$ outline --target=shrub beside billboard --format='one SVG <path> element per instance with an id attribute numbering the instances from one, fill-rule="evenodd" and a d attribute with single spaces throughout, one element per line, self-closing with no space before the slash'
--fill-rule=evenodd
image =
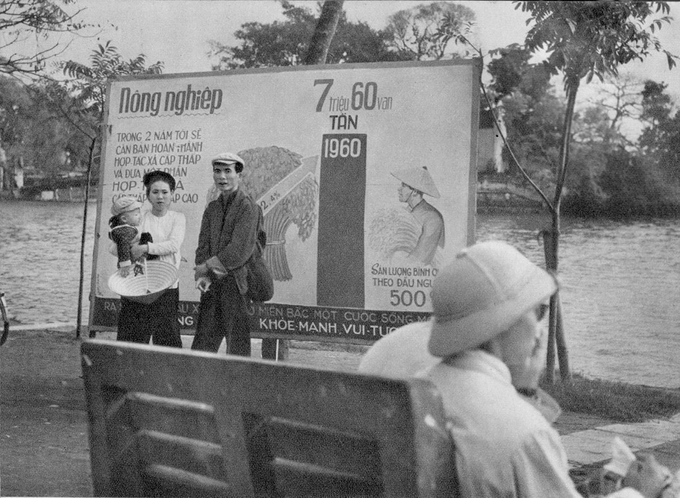
<path id="1" fill-rule="evenodd" d="M 120 298 L 107 287 L 108 277 L 117 270 L 107 234 L 111 203 L 120 196 L 134 196 L 149 210 L 141 180 L 145 172 L 159 168 L 172 174 L 178 183 L 171 209 L 183 212 L 188 220 L 180 270 L 180 321 L 186 334 L 195 328 L 200 295 L 193 278 L 194 258 L 202 214 L 208 202 L 215 198 L 210 159 L 221 152 L 235 152 L 245 160 L 242 188 L 262 206 L 268 239 L 264 255 L 276 283 L 272 302 L 250 306 L 253 336 L 358 343 L 372 342 L 407 322 L 429 319 L 431 285 L 439 269 L 474 238 L 474 202 L 479 94 L 479 64 L 475 61 L 308 66 L 275 70 L 252 70 L 154 76 L 116 80 L 110 83 L 100 181 L 92 285 L 90 327 L 93 331 L 115 328 Z"/>

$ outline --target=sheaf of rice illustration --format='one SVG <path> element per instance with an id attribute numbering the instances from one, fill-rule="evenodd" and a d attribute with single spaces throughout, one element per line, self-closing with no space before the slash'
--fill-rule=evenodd
<path id="1" fill-rule="evenodd" d="M 317 210 L 318 184 L 312 176 L 307 176 L 270 210 L 264 215 L 264 228 L 267 234 L 267 243 L 264 253 L 264 258 L 275 280 L 280 281 L 290 280 L 292 276 L 288 263 L 285 246 L 285 234 L 292 223 L 298 227 L 298 235 L 303 242 L 311 235 L 317 220 Z M 302 155 L 281 147 L 270 146 L 242 150 L 237 153 L 245 162 L 242 178 L 243 189 L 254 199 L 258 200 L 273 187 L 302 165 Z M 219 192 L 213 187 L 208 191 L 207 202 L 219 197 Z"/>

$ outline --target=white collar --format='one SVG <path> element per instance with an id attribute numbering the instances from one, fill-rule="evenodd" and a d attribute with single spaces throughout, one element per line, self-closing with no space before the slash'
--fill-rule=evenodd
<path id="1" fill-rule="evenodd" d="M 443 362 L 453 367 L 474 371 L 490 376 L 502 383 L 506 384 L 514 390 L 510 370 L 501 359 L 485 351 L 477 349 L 465 351 L 447 361 Z M 533 406 L 552 424 L 560 415 L 562 411 L 558 403 L 547 393 L 539 388 L 537 395 L 533 400 L 517 394 L 524 400 Z"/>
<path id="2" fill-rule="evenodd" d="M 499 358 L 483 350 L 476 349 L 465 351 L 446 361 L 446 363 L 452 366 L 463 369 L 476 371 L 490 376 L 495 379 L 507 384 L 511 385 L 511 374 L 509 369 L 505 363 Z"/>

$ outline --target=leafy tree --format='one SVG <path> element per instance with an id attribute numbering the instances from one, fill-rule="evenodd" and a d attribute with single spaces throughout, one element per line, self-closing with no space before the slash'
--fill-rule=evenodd
<path id="1" fill-rule="evenodd" d="M 69 121 L 52 111 L 52 102 L 48 97 L 45 86 L 47 80 L 26 85 L 13 78 L 5 76 L 0 78 L 0 141 L 5 151 L 6 160 L 4 165 L 0 165 L 5 169 L 4 175 L 5 187 L 12 187 L 8 181 L 17 167 L 39 170 L 42 174 L 54 179 L 64 172 L 73 170 L 78 164 L 77 158 L 83 139 Z"/>
<path id="2" fill-rule="evenodd" d="M 556 168 L 561 140 L 561 129 L 559 124 L 565 111 L 564 99 L 556 96 L 550 81 L 550 72 L 542 63 L 530 64 L 530 52 L 520 45 L 515 44 L 489 52 L 495 57 L 487 64 L 487 69 L 492 78 L 488 88 L 498 109 L 502 111 L 507 130 L 506 135 L 516 157 L 544 192 L 553 195 L 555 186 L 554 172 Z M 607 161 L 607 155 L 621 146 L 631 146 L 635 145 L 620 132 L 623 119 L 639 119 L 641 112 L 640 84 L 627 77 L 618 78 L 608 77 L 598 90 L 598 97 L 589 100 L 589 105 L 574 113 L 573 128 L 573 140 L 570 158 L 570 174 L 565 181 L 565 199 L 567 212 L 581 216 L 603 215 L 605 194 L 598 183 Z M 517 168 L 511 166 L 509 173 L 516 175 L 521 175 Z M 505 149 L 506 159 L 512 165 L 512 159 Z"/>
<path id="3" fill-rule="evenodd" d="M 552 170 L 559 145 L 559 128 L 557 124 L 564 109 L 563 102 L 555 96 L 550 85 L 550 74 L 542 64 L 529 64 L 531 54 L 521 46 L 515 44 L 490 52 L 494 58 L 487 64 L 487 69 L 492 78 L 489 85 L 490 105 L 495 107 L 495 111 L 502 110 L 508 142 L 512 144 L 512 151 L 519 163 L 524 164 L 528 171 Z M 511 166 L 509 172 L 521 175 L 509 153 L 509 148 L 504 148 L 505 158 Z M 482 101 L 483 107 L 489 107 L 489 103 Z"/>
<path id="4" fill-rule="evenodd" d="M 211 41 L 211 55 L 219 58 L 217 64 L 212 67 L 216 70 L 258 67 L 287 66 L 299 64 L 302 60 L 314 28 L 315 19 L 312 13 L 306 8 L 294 6 L 288 2 L 282 2 L 283 14 L 286 20 L 282 22 L 276 21 L 270 24 L 264 24 L 257 22 L 249 22 L 244 24 L 235 33 L 236 38 L 242 41 L 240 46 L 231 47 L 224 45 L 217 41 Z"/>
<path id="5" fill-rule="evenodd" d="M 80 281 L 76 337 L 80 336 L 82 313 L 82 297 L 84 273 L 84 254 L 89 186 L 95 160 L 95 156 L 99 156 L 100 143 L 98 139 L 100 134 L 100 127 L 103 123 L 103 114 L 105 106 L 107 80 L 126 75 L 161 74 L 163 67 L 163 62 L 157 62 L 147 67 L 145 55 L 141 54 L 133 59 L 125 60 L 115 47 L 108 42 L 93 51 L 90 57 L 90 66 L 73 61 L 68 61 L 62 64 L 62 70 L 71 80 L 52 84 L 50 88 L 57 110 L 70 120 L 89 140 L 89 149 L 85 203 L 81 246 L 80 267 Z"/>
<path id="6" fill-rule="evenodd" d="M 386 31 L 391 39 L 391 43 L 404 58 L 410 60 L 438 60 L 443 58 L 449 43 L 459 33 L 475 21 L 475 12 L 466 6 L 444 2 L 435 2 L 428 5 L 424 4 L 412 8 L 399 11 L 389 17 L 388 24 Z"/>
<path id="7" fill-rule="evenodd" d="M 516 92 L 529 96 L 533 101 L 539 101 L 546 96 L 551 88 L 549 70 L 542 64 L 530 64 L 531 52 L 517 44 L 512 44 L 507 47 L 494 50 L 489 53 L 494 57 L 487 65 L 487 69 L 493 80 L 489 87 L 494 93 L 496 102 Z"/>
<path id="8" fill-rule="evenodd" d="M 639 215 L 666 215 L 678 212 L 680 188 L 680 183 L 674 173 L 679 157 L 671 152 L 676 148 L 680 134 L 673 132 L 672 104 L 668 95 L 664 94 L 665 85 L 650 81 L 646 82 L 642 90 L 640 84 L 624 78 L 614 80 L 604 86 L 603 97 L 592 100 L 595 104 L 574 115 L 572 153 L 570 159 L 570 174 L 566 181 L 567 188 L 564 195 L 563 211 L 581 216 L 607 215 L 616 217 Z M 638 141 L 630 141 L 621 133 L 619 126 L 623 117 L 648 123 Z"/>
<path id="9" fill-rule="evenodd" d="M 0 141 L 5 144 L 10 144 L 15 143 L 21 140 L 21 122 L 22 108 L 25 108 L 29 103 L 28 97 L 22 85 L 17 81 L 8 77 L 0 76 Z"/>
<path id="10" fill-rule="evenodd" d="M 667 85 L 651 81 L 646 81 L 642 94 L 642 102 L 643 110 L 641 116 L 648 125 L 644 128 L 639 141 L 643 157 L 660 170 L 676 185 L 680 185 L 680 112 L 674 109 L 670 96 L 665 93 Z"/>
<path id="11" fill-rule="evenodd" d="M 563 207 L 564 211 L 578 217 L 589 218 L 598 217 L 603 213 L 605 196 L 599 184 L 598 178 L 593 175 L 591 168 L 585 168 L 586 174 L 576 175 L 570 175 L 578 177 L 574 182 L 574 188 L 564 197 Z"/>
<path id="12" fill-rule="evenodd" d="M 64 82 L 60 82 L 59 86 L 67 91 L 72 97 L 73 106 L 71 109 L 81 121 L 86 121 L 93 133 L 88 135 L 92 136 L 96 134 L 102 118 L 105 105 L 106 93 L 106 87 L 108 80 L 122 76 L 148 74 L 161 74 L 163 66 L 163 62 L 157 62 L 147 67 L 145 55 L 141 54 L 131 60 L 125 60 L 115 47 L 109 41 L 94 50 L 90 56 L 90 66 L 74 61 L 67 61 L 61 64 L 62 72 L 71 79 Z"/>
<path id="13" fill-rule="evenodd" d="M 642 91 L 642 110 L 640 118 L 646 125 L 639 140 L 643 153 L 650 154 L 654 154 L 659 147 L 662 132 L 661 127 L 662 123 L 666 123 L 670 118 L 672 113 L 672 102 L 670 96 L 665 92 L 667 85 L 663 83 L 659 83 L 649 80 L 644 83 L 644 87 Z"/>
<path id="14" fill-rule="evenodd" d="M 343 14 L 338 25 L 327 59 L 325 63 L 355 63 L 399 61 L 410 60 L 407 55 L 397 51 L 392 47 L 389 34 L 384 31 L 375 31 L 367 24 L 363 22 L 354 23 L 348 22 Z"/>
<path id="15" fill-rule="evenodd" d="M 659 137 L 657 143 L 657 148 L 655 156 L 656 162 L 662 170 L 666 172 L 673 181 L 677 184 L 680 179 L 680 113 L 676 112 L 674 116 L 663 122 L 659 126 Z"/>
<path id="16" fill-rule="evenodd" d="M 606 110 L 600 106 L 589 106 L 574 115 L 573 122 L 573 142 L 570 148 L 570 175 L 565 179 L 564 190 L 564 200 L 563 211 L 578 216 L 594 216 L 602 214 L 603 203 L 605 195 L 599 184 L 599 177 L 607 163 L 609 154 L 620 147 L 617 136 L 611 129 L 611 119 Z"/>
<path id="17" fill-rule="evenodd" d="M 601 85 L 599 92 L 601 97 L 592 101 L 593 108 L 603 111 L 602 116 L 606 116 L 608 123 L 608 130 L 600 126 L 598 133 L 602 135 L 603 142 L 616 146 L 634 146 L 634 142 L 626 137 L 622 131 L 623 120 L 640 120 L 642 110 L 640 90 L 642 84 L 626 76 L 616 78 L 609 76 L 605 78 L 605 84 Z"/>
<path id="18" fill-rule="evenodd" d="M 625 145 L 625 140 L 616 128 L 620 120 L 620 116 L 603 104 L 588 106 L 575 113 L 573 118 L 571 151 L 570 156 L 570 174 L 565 180 L 565 200 L 569 195 L 585 196 L 589 204 L 594 205 L 594 198 L 602 198 L 602 193 L 597 182 L 597 177 L 602 171 L 607 160 L 607 155 Z M 586 192 L 579 192 L 584 188 Z"/>
<path id="19" fill-rule="evenodd" d="M 320 43 L 313 39 L 317 25 L 317 16 L 308 8 L 295 6 L 288 1 L 282 2 L 284 21 L 276 21 L 270 24 L 255 22 L 245 23 L 234 33 L 241 45 L 231 47 L 214 40 L 210 42 L 211 48 L 210 55 L 219 59 L 212 69 L 219 70 L 242 68 L 288 66 L 307 63 L 307 56 L 312 60 L 320 60 L 315 51 L 316 46 L 326 52 L 325 63 L 334 63 L 345 62 L 356 63 L 383 60 L 398 60 L 398 55 L 389 49 L 387 36 L 382 32 L 375 32 L 364 22 L 354 23 L 348 22 L 340 1 L 324 2 L 318 20 L 325 20 L 323 9 L 336 9 L 329 12 L 338 16 L 333 37 L 329 36 L 328 26 L 321 25 L 321 32 L 328 31 L 323 38 L 319 39 Z M 327 47 L 321 46 L 327 42 Z"/>
<path id="20" fill-rule="evenodd" d="M 49 33 L 76 32 L 86 26 L 76 20 L 80 10 L 73 14 L 68 14 L 63 6 L 75 3 L 75 0 L 3 0 L 0 4 L 0 48 L 5 55 L 0 56 L 0 73 L 30 75 L 35 75 L 41 72 L 45 65 L 46 60 L 63 52 L 66 47 L 56 42 L 49 45 L 33 54 L 29 55 L 10 53 L 12 46 L 17 46 L 28 40 L 42 39 L 47 41 Z"/>
<path id="21" fill-rule="evenodd" d="M 607 197 L 603 204 L 603 208 L 611 215 L 625 217 L 638 214 L 654 214 L 658 205 L 665 202 L 666 192 L 654 170 L 650 168 L 642 156 L 634 155 L 622 148 L 608 155 L 605 169 L 600 176 L 599 181 Z"/>
<path id="22" fill-rule="evenodd" d="M 642 97 L 642 105 L 643 109 L 640 118 L 648 123 L 648 127 L 652 128 L 661 122 L 669 118 L 672 111 L 672 102 L 670 96 L 664 92 L 668 86 L 664 83 L 659 83 L 651 80 L 647 80 L 641 93 Z"/>
<path id="23" fill-rule="evenodd" d="M 28 127 L 27 123 L 30 118 L 30 100 L 24 88 L 17 80 L 4 76 L 0 76 L 0 190 L 13 187 L 11 175 L 21 156 L 23 138 Z"/>
<path id="24" fill-rule="evenodd" d="M 581 112 L 575 112 L 573 130 L 573 141 L 580 144 L 593 146 L 611 143 L 616 138 L 618 134 L 613 130 L 614 122 L 610 117 L 605 107 L 601 105 L 585 107 Z"/>
<path id="25" fill-rule="evenodd" d="M 535 171 L 545 169 L 553 170 L 559 147 L 559 118 L 564 110 L 564 102 L 552 93 L 547 93 L 537 100 L 521 92 L 515 92 L 503 100 L 504 117 L 507 128 L 507 137 L 512 146 L 516 158 L 524 164 L 527 171 Z M 510 169 L 515 172 L 516 163 Z M 504 153 L 508 153 L 507 148 Z"/>
<path id="26" fill-rule="evenodd" d="M 71 153 L 76 152 L 78 148 L 75 143 L 80 134 L 71 122 L 58 114 L 54 113 L 45 86 L 39 83 L 30 87 L 31 101 L 30 111 L 32 115 L 29 122 L 30 131 L 24 134 L 22 145 L 22 156 L 27 166 L 31 166 L 53 181 L 62 173 L 72 170 L 70 159 Z"/>
<path id="27" fill-rule="evenodd" d="M 618 66 L 634 60 L 643 60 L 652 51 L 664 51 L 670 68 L 675 65 L 675 56 L 662 48 L 654 33 L 670 20 L 668 2 L 639 2 L 574 1 L 570 2 L 534 1 L 530 2 L 515 2 L 517 8 L 529 13 L 531 26 L 524 43 L 531 52 L 544 51 L 548 57 L 543 64 L 554 74 L 562 73 L 567 101 L 562 127 L 559 160 L 556 169 L 556 184 L 553 199 L 549 206 L 552 217 L 552 228 L 545 233 L 547 267 L 557 272 L 559 254 L 560 206 L 568 168 L 573 119 L 577 94 L 583 77 L 589 83 L 595 76 L 602 80 L 606 74 L 618 76 Z M 548 381 L 553 381 L 554 363 L 553 343 L 557 342 L 560 362 L 560 369 L 563 379 L 570 379 L 570 375 L 566 346 L 561 329 L 561 318 L 559 314 L 559 293 L 551 298 L 550 309 L 550 334 L 548 356 Z"/>
<path id="28" fill-rule="evenodd" d="M 503 113 L 507 131 L 506 135 L 516 157 L 543 191 L 552 196 L 555 187 L 554 172 L 558 157 L 561 132 L 559 125 L 565 109 L 564 100 L 555 96 L 546 77 L 547 73 L 540 62 L 534 65 L 528 64 L 529 54 L 521 46 L 516 45 L 492 51 L 497 56 L 486 66 L 493 79 L 489 88 Z M 624 147 L 633 150 L 638 144 L 624 135 L 621 126 L 625 120 L 640 120 L 643 114 L 641 84 L 627 77 L 615 78 L 606 76 L 605 83 L 599 86 L 596 97 L 589 99 L 589 104 L 574 113 L 570 157 L 570 172 L 565 181 L 563 211 L 572 215 L 591 217 L 609 214 L 619 216 L 623 212 L 608 201 L 609 194 L 603 183 L 610 176 L 602 176 L 606 167 L 613 168 L 616 162 L 609 159 L 612 154 L 618 156 L 619 148 Z M 641 211 L 654 204 L 655 199 L 649 199 L 635 207 L 632 203 L 629 210 Z M 649 168 L 659 168 L 646 158 L 653 156 L 649 150 L 641 160 Z M 647 133 L 658 131 L 657 122 L 650 123 Z M 660 99 L 661 106 L 670 104 L 667 96 Z M 515 176 L 520 174 L 516 167 L 508 171 Z M 656 114 L 668 115 L 668 111 L 654 110 Z M 642 189 L 642 183 L 630 188 Z M 536 78 L 536 68 L 541 77 Z M 505 157 L 512 164 L 510 156 Z"/>
<path id="29" fill-rule="evenodd" d="M 30 99 L 23 85 L 10 77 L 0 76 L 0 143 L 8 153 L 20 147 L 27 127 L 26 122 L 30 115 L 29 109 L 31 104 Z"/>
<path id="30" fill-rule="evenodd" d="M 324 36 L 328 43 L 325 63 L 354 63 L 437 59 L 442 58 L 449 41 L 454 38 L 457 30 L 474 21 L 474 12 L 466 7 L 442 2 L 401 11 L 391 17 L 387 29 L 376 32 L 364 22 L 353 23 L 348 21 L 339 0 L 321 3 L 318 21 L 325 21 L 324 9 L 337 14 L 337 22 L 333 37 Z M 296 6 L 287 1 L 282 1 L 284 20 L 266 24 L 255 22 L 244 23 L 234 34 L 241 44 L 234 46 L 228 46 L 214 40 L 210 42 L 210 55 L 217 58 L 217 63 L 212 66 L 216 70 L 243 68 L 285 66 L 298 65 L 313 60 L 319 60 L 311 47 L 318 46 L 314 38 L 317 25 L 317 16 L 309 8 Z M 320 34 L 327 30 L 322 22 Z"/>

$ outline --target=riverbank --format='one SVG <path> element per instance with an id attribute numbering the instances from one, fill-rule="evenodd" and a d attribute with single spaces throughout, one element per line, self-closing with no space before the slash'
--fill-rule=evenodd
<path id="1" fill-rule="evenodd" d="M 41 187 L 28 187 L 20 189 L 8 190 L 0 191 L 0 200 L 33 201 L 62 202 L 83 203 L 86 195 L 85 187 L 80 186 L 72 187 L 68 187 L 54 188 L 45 190 Z M 88 193 L 88 202 L 97 202 L 97 186 L 92 186 Z"/>
<path id="2" fill-rule="evenodd" d="M 92 496 L 85 404 L 82 384 L 79 351 L 81 341 L 75 337 L 74 327 L 66 326 L 62 328 L 15 331 L 0 350 L 1 443 L 2 463 L 0 467 L 0 496 Z M 642 441 L 639 426 L 622 426 L 614 420 L 567 411 L 559 418 L 556 428 L 563 435 L 575 478 L 582 479 L 607 458 L 609 441 L 617 431 L 633 430 L 634 434 L 622 436 L 633 446 Z M 296 364 L 350 371 L 355 371 L 364 349 L 359 347 L 325 349 L 317 343 L 310 343 L 311 348 L 294 342 L 288 362 Z M 680 417 L 675 425 L 662 421 L 653 423 L 659 441 L 646 435 L 647 450 L 653 452 L 661 462 L 674 469 L 680 467 Z M 253 340 L 253 357 L 259 357 L 260 341 Z M 114 334 L 99 334 L 97 338 L 112 339 Z M 184 336 L 185 345 L 190 344 L 191 336 Z"/>

